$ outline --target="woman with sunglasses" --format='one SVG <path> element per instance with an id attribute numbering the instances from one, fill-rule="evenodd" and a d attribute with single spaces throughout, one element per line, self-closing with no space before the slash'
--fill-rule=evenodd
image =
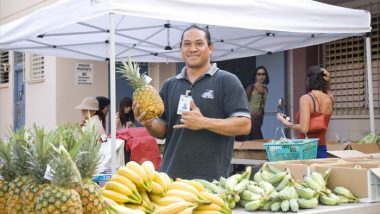
<path id="1" fill-rule="evenodd" d="M 319 66 L 311 66 L 307 74 L 307 94 L 300 97 L 299 104 L 299 112 L 297 113 L 295 123 L 293 123 L 285 119 L 281 113 L 277 113 L 277 119 L 286 126 L 301 133 L 297 136 L 300 138 L 319 138 L 318 145 L 317 158 L 327 158 L 326 138 L 326 134 L 328 126 L 333 109 L 333 96 L 330 89 L 330 76 L 327 70 Z"/>
<path id="2" fill-rule="evenodd" d="M 269 84 L 269 78 L 267 70 L 264 66 L 258 66 L 254 72 L 251 84 L 247 86 L 246 91 L 247 96 L 249 103 L 250 110 L 251 116 L 251 131 L 249 135 L 246 140 L 250 140 L 263 139 L 263 136 L 261 131 L 262 123 L 263 125 L 264 112 L 268 91 L 267 85 Z"/>

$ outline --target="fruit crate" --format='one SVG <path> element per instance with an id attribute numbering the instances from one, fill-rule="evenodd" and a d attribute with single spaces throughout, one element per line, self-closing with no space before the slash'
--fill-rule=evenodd
<path id="1" fill-rule="evenodd" d="M 274 162 L 272 161 L 292 160 L 296 160 L 315 159 L 317 156 L 318 138 L 309 138 L 307 139 L 289 139 L 278 141 L 274 141 L 264 144 L 266 150 L 267 156 L 269 161 Z"/>

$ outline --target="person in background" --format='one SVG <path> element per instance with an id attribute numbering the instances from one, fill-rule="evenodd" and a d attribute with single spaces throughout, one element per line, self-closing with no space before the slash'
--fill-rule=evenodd
<path id="1" fill-rule="evenodd" d="M 163 84 L 160 93 L 164 103 L 164 112 L 161 117 L 148 120 L 142 119 L 146 112 L 142 112 L 139 116 L 139 104 L 134 101 L 133 106 L 135 117 L 149 132 L 153 136 L 160 139 L 166 139 L 162 162 L 160 170 L 167 173 L 172 178 L 192 179 L 197 178 L 210 180 L 218 179 L 222 176 L 227 178 L 232 157 L 234 142 L 234 136 L 248 134 L 250 129 L 250 117 L 248 104 L 242 84 L 236 76 L 231 73 L 219 69 L 215 64 L 210 64 L 213 47 L 208 29 L 193 25 L 183 31 L 180 44 L 181 55 L 186 65 L 179 74 L 168 79 Z M 185 110 L 180 107 L 191 106 Z"/>
<path id="2" fill-rule="evenodd" d="M 277 119 L 285 125 L 285 126 L 300 132 L 298 136 L 300 138 L 305 138 L 306 136 L 309 138 L 319 138 L 318 147 L 317 158 L 327 158 L 326 135 L 327 129 L 333 109 L 333 96 L 330 89 L 330 77 L 329 72 L 325 69 L 319 66 L 311 66 L 307 74 L 307 94 L 300 97 L 299 104 L 299 112 L 297 113 L 295 123 L 293 123 L 287 120 L 286 119 L 283 114 L 279 113 L 277 115 Z M 316 130 L 309 127 L 317 127 L 316 124 L 311 124 L 319 121 L 313 120 L 310 118 L 319 117 L 323 114 L 324 118 L 325 128 Z"/>
<path id="3" fill-rule="evenodd" d="M 117 130 L 127 128 L 131 128 L 135 126 L 134 124 L 135 120 L 134 114 L 132 108 L 132 102 L 131 98 L 127 97 L 125 97 L 120 100 L 119 108 L 119 112 L 116 113 L 116 128 Z"/>
<path id="4" fill-rule="evenodd" d="M 106 133 L 100 120 L 98 115 L 96 113 L 99 109 L 99 104 L 98 100 L 94 97 L 85 97 L 79 105 L 75 107 L 75 109 L 79 109 L 81 110 L 82 120 L 81 126 L 84 126 L 88 120 L 88 118 L 91 124 L 95 129 L 99 135 L 100 136 L 105 135 Z"/>
<path id="5" fill-rule="evenodd" d="M 269 84 L 269 78 L 267 70 L 264 66 L 258 66 L 255 71 L 252 79 L 252 83 L 246 87 L 246 93 L 249 103 L 250 110 L 251 116 L 251 133 L 247 136 L 247 140 L 263 139 L 261 128 L 263 123 L 265 106 L 267 98 L 268 93 L 268 89 L 267 85 Z"/>
<path id="6" fill-rule="evenodd" d="M 103 96 L 97 96 L 96 99 L 98 100 L 99 104 L 99 110 L 95 113 L 98 115 L 104 129 L 105 130 L 107 130 L 106 123 L 106 118 L 108 114 L 109 110 L 110 100 L 107 98 Z"/>

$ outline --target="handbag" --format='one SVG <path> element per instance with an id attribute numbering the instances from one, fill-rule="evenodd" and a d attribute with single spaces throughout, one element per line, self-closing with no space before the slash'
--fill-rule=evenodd
<path id="1" fill-rule="evenodd" d="M 326 119 L 325 121 L 325 116 L 324 114 L 320 114 L 320 115 L 313 117 L 310 118 L 309 132 L 316 132 L 323 131 L 327 130 Z M 314 113 L 315 111 L 315 98 L 312 94 L 308 94 L 312 99 L 313 100 L 314 108 Z"/>

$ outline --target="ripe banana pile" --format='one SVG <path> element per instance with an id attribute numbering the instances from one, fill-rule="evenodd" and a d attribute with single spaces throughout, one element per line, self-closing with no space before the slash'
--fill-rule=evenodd
<path id="1" fill-rule="evenodd" d="M 206 191 L 202 184 L 195 180 L 189 180 L 179 179 L 172 181 L 169 176 L 165 173 L 155 171 L 153 164 L 149 161 L 139 164 L 133 161 L 129 161 L 125 167 L 120 167 L 112 178 L 105 185 L 102 195 L 108 206 L 107 211 L 110 214 L 124 213 L 137 214 L 143 213 L 164 214 L 175 214 L 173 213 L 187 214 L 196 213 L 194 214 L 217 213 L 228 214 L 232 212 L 225 202 L 217 195 Z"/>

